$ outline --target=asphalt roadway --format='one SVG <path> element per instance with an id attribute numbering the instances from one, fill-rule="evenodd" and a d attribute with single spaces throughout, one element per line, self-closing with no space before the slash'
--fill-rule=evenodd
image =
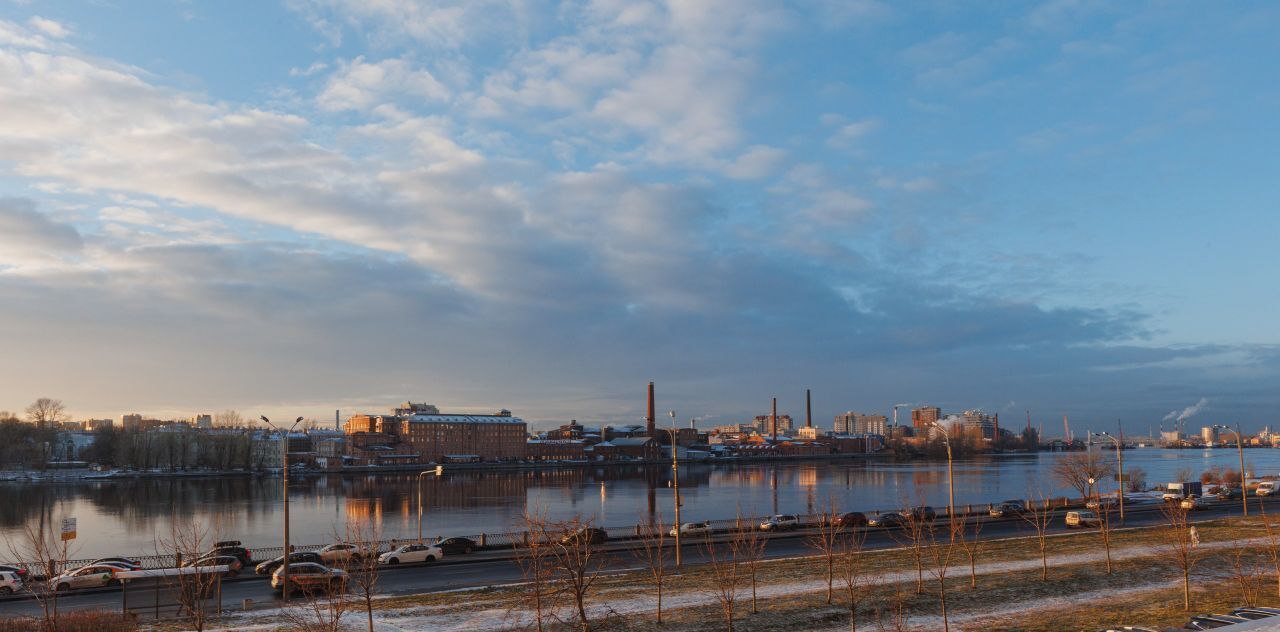
<path id="1" fill-rule="evenodd" d="M 451 556 L 433 564 L 407 564 L 381 567 L 378 578 L 379 595 L 409 595 L 522 582 L 522 574 L 509 549 Z M 161 617 L 173 616 L 177 606 L 166 586 L 157 586 L 153 580 L 134 580 L 123 592 L 118 588 L 88 589 L 60 595 L 57 600 L 59 611 L 87 609 L 120 610 L 126 606 L 141 617 L 148 618 L 158 611 Z M 221 583 L 221 602 L 223 610 L 242 610 L 246 604 L 253 608 L 271 607 L 280 603 L 280 598 L 271 590 L 267 577 L 243 574 Z M 812 530 L 803 529 L 769 536 L 764 557 L 771 559 L 817 555 L 805 536 L 813 534 Z M 1034 528 L 1021 518 L 986 519 L 979 536 L 985 540 L 1034 535 Z M 641 568 L 642 564 L 634 554 L 631 541 L 608 542 L 608 554 L 601 570 L 607 572 L 619 572 Z M 1157 503 L 1135 504 L 1126 505 L 1125 528 L 1160 525 L 1166 520 Z M 22 615 L 40 616 L 40 605 L 28 597 L 15 595 L 0 601 L 0 618 Z M 1195 511 L 1189 519 L 1200 522 L 1242 513 L 1240 500 L 1217 502 L 1205 509 Z M 864 549 L 884 549 L 902 546 L 890 529 L 868 528 Z M 683 564 L 696 565 L 706 561 L 702 538 L 688 538 L 682 549 Z M 1069 532 L 1063 520 L 1064 512 L 1058 511 L 1048 531 L 1055 533 Z M 1280 512 L 1280 503 L 1270 499 L 1267 503 Z M 1250 498 L 1252 514 L 1260 499 Z"/>

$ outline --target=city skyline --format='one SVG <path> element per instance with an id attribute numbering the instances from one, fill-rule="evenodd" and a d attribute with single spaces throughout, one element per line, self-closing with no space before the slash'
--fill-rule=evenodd
<path id="1" fill-rule="evenodd" d="M 901 401 L 999 413 L 1017 427 L 1027 409 L 1049 430 L 1065 412 L 1082 421 L 1123 419 L 1136 432 L 1194 408 L 1187 427 L 1238 422 L 1250 433 L 1276 421 L 1280 337 L 1269 323 L 1280 296 L 1268 290 L 1280 228 L 1270 112 L 1280 96 L 1273 67 L 1280 8 L 1264 5 L 1217 13 L 1189 3 L 898 6 L 870 1 L 791 7 L 768 3 L 568 3 L 548 11 L 500 2 L 422 4 L 300 1 L 235 6 L 0 4 L 0 342 L 11 356 L 0 370 L 0 409 L 18 412 L 38 396 L 59 398 L 76 418 L 239 410 L 248 418 L 378 411 L 409 396 L 468 413 L 507 407 L 532 423 L 639 420 L 646 380 L 658 383 L 658 406 L 681 419 L 748 420 L 779 396 L 779 408 L 802 420 L 804 388 L 813 388 L 815 423 L 849 410 L 882 414 Z"/>

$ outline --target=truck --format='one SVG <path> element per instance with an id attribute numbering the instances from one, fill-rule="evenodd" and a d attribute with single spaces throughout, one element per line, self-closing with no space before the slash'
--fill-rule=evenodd
<path id="1" fill-rule="evenodd" d="M 1202 488 L 1202 483 L 1198 481 L 1190 481 L 1186 482 L 1172 482 L 1167 484 L 1166 490 L 1162 498 L 1167 501 L 1179 501 L 1192 496 L 1200 497 L 1203 493 Z"/>

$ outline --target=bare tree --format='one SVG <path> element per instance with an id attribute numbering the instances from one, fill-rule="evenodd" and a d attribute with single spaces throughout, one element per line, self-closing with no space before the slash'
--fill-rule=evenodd
<path id="1" fill-rule="evenodd" d="M 572 599 L 577 627 L 583 632 L 591 632 L 592 628 L 587 611 L 586 603 L 592 586 L 598 577 L 601 568 L 604 564 L 604 553 L 595 540 L 593 522 L 589 519 L 576 517 L 568 521 L 557 523 L 553 532 L 559 534 L 559 541 L 551 545 L 551 553 L 557 575 L 565 593 Z"/>
<path id="2" fill-rule="evenodd" d="M 1280 596 L 1280 533 L 1277 533 L 1280 529 L 1273 525 L 1266 512 L 1265 507 L 1265 503 L 1258 503 L 1261 518 L 1267 537 L 1267 546 L 1266 551 L 1275 573 L 1277 585 L 1277 595 Z"/>
<path id="3" fill-rule="evenodd" d="M 1131 467 L 1125 472 L 1124 477 L 1128 492 L 1141 492 L 1146 489 L 1147 481 L 1147 473 L 1143 468 L 1137 467 Z"/>
<path id="4" fill-rule="evenodd" d="M 1199 561 L 1198 538 L 1194 526 L 1189 523 L 1189 511 L 1181 507 L 1181 503 L 1170 502 L 1164 504 L 1161 509 L 1166 521 L 1163 540 L 1172 560 L 1182 573 L 1183 583 L 1184 610 L 1190 610 L 1190 581 L 1195 564 Z"/>
<path id="5" fill-rule="evenodd" d="M 821 555 L 826 568 L 826 580 L 827 584 L 826 603 L 831 604 L 833 600 L 833 591 L 835 579 L 835 564 L 839 551 L 842 529 L 838 521 L 839 516 L 833 499 L 828 498 L 819 515 L 819 519 L 814 534 L 808 537 L 808 544 Z"/>
<path id="6" fill-rule="evenodd" d="M 1093 488 L 1095 483 L 1111 476 L 1115 473 L 1115 463 L 1108 457 L 1104 457 L 1101 451 L 1082 451 L 1067 453 L 1054 464 L 1051 471 L 1055 479 L 1079 492 L 1080 497 L 1086 499 L 1093 497 Z"/>
<path id="7" fill-rule="evenodd" d="M 643 563 L 656 592 L 656 621 L 660 626 L 662 622 L 662 605 L 663 591 L 670 555 L 666 547 L 668 534 L 660 514 L 655 514 L 653 521 L 649 524 L 640 527 L 638 542 L 639 546 L 633 549 L 633 554 L 639 562 Z M 680 525 L 674 526 L 677 530 Z"/>
<path id="8" fill-rule="evenodd" d="M 926 549 L 928 545 L 928 530 L 931 526 L 931 520 L 921 512 L 908 509 L 901 512 L 902 520 L 901 527 L 890 533 L 891 537 L 904 546 L 908 548 L 917 571 L 916 594 L 921 594 L 924 590 L 924 579 L 926 555 Z"/>
<path id="9" fill-rule="evenodd" d="M 169 587 L 180 609 L 179 613 L 196 632 L 202 632 L 212 617 L 208 601 L 221 587 L 222 573 L 204 572 L 201 567 L 192 565 L 218 538 L 207 526 L 193 521 L 177 519 L 171 523 L 168 537 L 159 539 L 156 543 L 156 555 L 176 560 L 178 564 L 174 574 L 165 576 L 164 581 Z"/>
<path id="10" fill-rule="evenodd" d="M 554 614 L 552 575 L 554 564 L 545 514 L 540 506 L 525 512 L 523 516 L 524 536 L 523 546 L 517 545 L 515 549 L 517 563 L 521 569 L 525 581 L 527 605 L 532 607 L 534 614 L 534 628 L 539 632 L 543 632 L 546 619 Z M 517 612 L 522 612 L 526 609 L 522 606 Z"/>
<path id="11" fill-rule="evenodd" d="M 1036 533 L 1038 547 L 1042 562 L 1042 581 L 1047 581 L 1047 534 L 1053 512 L 1049 501 L 1041 496 L 1036 500 L 1028 501 L 1027 511 L 1022 514 L 1023 519 L 1032 526 Z"/>
<path id="12" fill-rule="evenodd" d="M 345 596 L 346 582 L 344 578 L 330 583 L 327 589 L 318 587 L 301 590 L 302 600 L 282 609 L 282 615 L 286 621 L 288 630 L 299 632 L 341 632 L 344 628 L 343 619 L 349 609 L 350 603 Z"/>
<path id="13" fill-rule="evenodd" d="M 866 596 L 869 580 L 862 556 L 862 550 L 866 535 L 865 530 L 849 529 L 836 542 L 836 569 L 849 609 L 851 632 L 857 632 L 858 610 Z"/>
<path id="14" fill-rule="evenodd" d="M 1105 553 L 1106 571 L 1107 575 L 1111 575 L 1113 568 L 1111 552 L 1112 511 L 1113 507 L 1109 497 L 1104 498 L 1099 493 L 1095 497 L 1098 506 L 1097 513 L 1099 519 L 1097 528 L 1103 544 Z"/>
<path id="15" fill-rule="evenodd" d="M 378 561 L 379 545 L 382 536 L 376 525 L 367 521 L 351 520 L 347 523 L 345 542 L 356 547 L 345 564 L 349 575 L 348 583 L 361 602 L 365 610 L 369 632 L 374 632 L 373 604 L 374 598 L 378 591 L 378 584 L 380 565 Z"/>
<path id="16" fill-rule="evenodd" d="M 1252 606 L 1256 604 L 1259 592 L 1258 580 L 1260 575 L 1259 568 L 1254 555 L 1238 541 L 1233 541 L 1230 553 L 1230 573 L 1233 581 L 1239 590 L 1240 600 L 1245 606 Z"/>
<path id="17" fill-rule="evenodd" d="M 757 587 L 758 569 L 768 541 L 754 522 L 749 520 L 745 520 L 739 515 L 733 534 L 734 546 L 737 552 L 738 559 L 746 566 L 751 588 L 751 610 L 753 614 L 758 613 Z"/>
<path id="18" fill-rule="evenodd" d="M 710 577 L 707 586 L 719 605 L 726 632 L 734 632 L 736 600 L 740 581 L 738 555 L 739 543 L 735 537 L 722 544 L 717 544 L 708 536 L 704 542 L 704 555 Z M 741 529 L 741 520 L 736 528 Z"/>
<path id="19" fill-rule="evenodd" d="M 980 552 L 981 540 L 979 536 L 983 525 L 982 521 L 973 516 L 963 515 L 956 518 L 959 530 L 953 530 L 953 539 L 962 549 L 968 560 L 970 572 L 970 588 L 976 588 L 976 560 Z"/>
<path id="20" fill-rule="evenodd" d="M 954 558 L 957 534 L 963 537 L 963 522 L 951 516 L 948 523 L 949 535 L 948 540 L 944 541 L 938 539 L 934 523 L 930 522 L 924 531 L 929 564 L 929 571 L 937 583 L 938 587 L 938 597 L 944 632 L 949 632 L 949 620 L 947 606 L 946 577 Z"/>
<path id="21" fill-rule="evenodd" d="M 877 629 L 883 632 L 905 632 L 910 629 L 910 608 L 909 597 L 900 584 L 895 582 L 893 586 L 893 592 L 889 598 L 881 601 L 881 605 L 877 610 Z"/>
<path id="22" fill-rule="evenodd" d="M 46 427 L 64 421 L 68 418 L 65 411 L 65 407 L 61 401 L 45 397 L 41 397 L 26 408 L 27 420 L 39 427 Z"/>
<path id="23" fill-rule="evenodd" d="M 60 539 L 58 534 L 54 532 L 51 525 L 42 523 L 24 525 L 19 536 L 5 539 L 12 561 L 27 569 L 31 578 L 27 584 L 27 593 L 42 611 L 44 629 L 55 630 L 58 624 L 58 588 L 53 582 L 54 578 L 65 569 L 69 543 Z"/>
<path id="24" fill-rule="evenodd" d="M 217 427 L 240 427 L 244 425 L 244 419 L 237 411 L 229 409 L 214 415 L 213 424 Z"/>

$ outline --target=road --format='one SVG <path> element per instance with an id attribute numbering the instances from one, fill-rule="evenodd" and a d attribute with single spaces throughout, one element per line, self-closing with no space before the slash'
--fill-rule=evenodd
<path id="1" fill-rule="evenodd" d="M 498 585 L 522 581 L 522 574 L 510 550 L 478 552 L 467 556 L 451 556 L 432 565 L 403 565 L 381 568 L 378 580 L 379 593 L 383 595 L 402 595 Z M 58 597 L 58 610 L 81 609 L 121 610 L 125 605 L 147 618 L 158 602 L 162 615 L 172 614 L 175 603 L 166 588 L 145 580 L 137 580 L 123 593 L 118 589 L 100 589 L 74 592 Z M 242 609 L 246 599 L 257 605 L 278 603 L 281 599 L 272 592 L 266 577 L 242 576 L 222 583 L 222 608 L 236 610 Z M 812 555 L 816 552 L 805 536 L 814 533 L 808 529 L 770 536 L 764 557 L 772 559 Z M 986 520 L 979 536 L 985 540 L 1034 535 L 1034 529 L 1026 522 L 1017 518 Z M 639 568 L 641 564 L 633 554 L 630 543 L 610 543 L 604 571 L 617 572 Z M 1164 523 L 1165 519 L 1157 503 L 1126 507 L 1126 528 L 1152 526 Z M 0 601 L 0 617 L 41 614 L 39 605 L 31 599 L 15 596 Z M 1192 515 L 1192 521 L 1200 522 L 1242 513 L 1239 500 L 1217 503 Z M 902 546 L 888 530 L 868 528 L 864 549 L 882 549 Z M 681 547 L 685 564 L 699 564 L 705 562 L 705 551 L 699 540 Z M 1059 512 L 1048 530 L 1054 533 L 1069 532 Z M 1251 499 L 1251 509 L 1257 501 Z"/>

